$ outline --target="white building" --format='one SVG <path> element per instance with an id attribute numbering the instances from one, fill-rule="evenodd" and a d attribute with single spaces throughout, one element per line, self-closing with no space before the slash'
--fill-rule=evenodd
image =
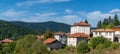
<path id="1" fill-rule="evenodd" d="M 89 35 L 90 33 L 90 24 L 88 24 L 84 22 L 77 22 L 79 23 L 75 23 L 75 24 L 71 26 L 71 34 L 78 33 L 84 33 Z"/>
<path id="2" fill-rule="evenodd" d="M 54 34 L 54 38 L 59 41 L 63 44 L 67 44 L 67 37 L 66 33 L 62 32 L 58 32 Z"/>
<path id="3" fill-rule="evenodd" d="M 68 34 L 67 43 L 68 46 L 72 46 L 76 47 L 78 43 L 82 40 L 87 41 L 88 38 L 90 34 L 90 24 L 83 22 L 77 22 L 79 23 L 75 23 L 75 24 L 71 26 L 71 31 L 69 35 Z"/>
<path id="4" fill-rule="evenodd" d="M 112 28 L 115 32 L 115 39 L 114 37 L 115 41 L 116 41 L 120 42 L 120 24 L 119 26 L 115 26 Z"/>
<path id="5" fill-rule="evenodd" d="M 84 33 L 76 33 L 72 34 L 69 34 L 68 36 L 67 45 L 70 46 L 76 47 L 79 42 L 83 40 L 87 42 L 88 40 L 88 35 Z"/>
<path id="6" fill-rule="evenodd" d="M 93 31 L 93 37 L 103 36 L 104 37 L 110 40 L 110 41 L 114 41 L 115 33 L 115 31 L 111 29 L 97 29 Z"/>

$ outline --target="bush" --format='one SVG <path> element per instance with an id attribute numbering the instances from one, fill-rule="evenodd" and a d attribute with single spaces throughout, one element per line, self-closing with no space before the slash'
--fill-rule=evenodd
<path id="1" fill-rule="evenodd" d="M 105 40 L 107 41 L 103 41 L 105 42 L 103 43 L 105 47 L 106 48 L 110 47 L 110 46 L 112 42 L 109 40 Z"/>
<path id="2" fill-rule="evenodd" d="M 3 43 L 1 47 L 2 47 L 1 53 L 4 54 L 10 54 L 11 53 L 12 54 L 14 50 L 16 43 L 14 42 L 10 42 L 12 43 Z"/>
<path id="3" fill-rule="evenodd" d="M 96 49 L 100 50 L 105 48 L 106 47 L 102 44 L 98 44 L 96 47 Z"/>
<path id="4" fill-rule="evenodd" d="M 46 47 L 43 43 L 42 40 L 36 39 L 35 36 L 31 35 L 28 35 L 23 38 L 17 41 L 16 45 L 15 46 L 14 54 L 48 54 L 49 52 Z"/>
<path id="5" fill-rule="evenodd" d="M 96 48 L 97 45 L 102 44 L 106 47 L 105 48 L 109 47 L 111 43 L 111 41 L 110 41 L 105 38 L 101 36 L 97 36 L 99 37 L 95 37 L 90 40 L 90 44 L 89 44 L 92 49 Z"/>
<path id="6" fill-rule="evenodd" d="M 113 42 L 110 47 L 110 49 L 115 49 L 119 48 L 119 43 L 115 42 Z"/>
<path id="7" fill-rule="evenodd" d="M 78 43 L 77 48 L 77 52 L 80 53 L 84 53 L 88 52 L 89 48 L 87 42 L 83 41 L 82 41 Z"/>

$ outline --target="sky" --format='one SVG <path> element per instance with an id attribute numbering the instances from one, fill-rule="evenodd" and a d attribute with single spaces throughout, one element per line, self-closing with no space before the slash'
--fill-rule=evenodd
<path id="1" fill-rule="evenodd" d="M 91 25 L 91 26 L 95 27 L 96 26 L 98 21 L 108 17 L 110 16 L 114 17 L 115 14 L 119 14 L 117 15 L 120 16 L 120 0 L 0 0 L 0 20 L 15 21 L 33 22 L 42 22 L 51 21 L 60 22 L 72 25 L 73 24 L 76 22 L 84 21 L 86 18 L 88 21 Z"/>

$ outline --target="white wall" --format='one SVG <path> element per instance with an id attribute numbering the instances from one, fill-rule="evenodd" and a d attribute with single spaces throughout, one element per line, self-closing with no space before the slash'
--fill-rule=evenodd
<path id="1" fill-rule="evenodd" d="M 104 37 L 110 40 L 110 41 L 114 41 L 114 39 L 115 33 L 113 32 L 93 32 L 93 37 L 103 36 Z"/>
<path id="2" fill-rule="evenodd" d="M 60 36 L 58 35 L 54 35 L 54 38 L 59 41 L 60 41 Z"/>
<path id="3" fill-rule="evenodd" d="M 69 46 L 71 46 L 76 47 L 77 43 L 77 38 L 74 38 L 68 37 L 67 41 L 68 39 L 67 44 Z"/>
<path id="4" fill-rule="evenodd" d="M 65 35 L 60 36 L 62 35 L 54 35 L 54 38 L 64 44 L 67 44 L 67 36 Z"/>
<path id="5" fill-rule="evenodd" d="M 74 26 L 72 27 L 71 28 L 71 34 L 77 33 L 81 33 L 90 34 L 90 26 Z"/>
<path id="6" fill-rule="evenodd" d="M 115 37 L 118 37 L 118 41 L 120 44 L 120 31 L 116 31 L 115 33 Z"/>

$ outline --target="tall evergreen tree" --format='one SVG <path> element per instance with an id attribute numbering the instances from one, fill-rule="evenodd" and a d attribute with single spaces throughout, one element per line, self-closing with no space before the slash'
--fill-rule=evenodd
<path id="1" fill-rule="evenodd" d="M 87 19 L 86 18 L 85 23 L 88 23 Z"/>
<path id="2" fill-rule="evenodd" d="M 103 25 L 108 25 L 108 19 L 106 17 L 103 21 Z"/>
<path id="3" fill-rule="evenodd" d="M 102 20 L 98 21 L 97 26 L 97 28 L 101 28 L 102 26 L 102 22 L 100 21 Z"/>
<path id="4" fill-rule="evenodd" d="M 112 20 L 111 16 L 108 17 L 108 22 L 109 24 L 113 22 L 113 18 Z"/>
<path id="5" fill-rule="evenodd" d="M 113 23 L 115 27 L 116 26 L 119 25 L 120 22 L 119 21 L 117 14 L 115 14 Z"/>

